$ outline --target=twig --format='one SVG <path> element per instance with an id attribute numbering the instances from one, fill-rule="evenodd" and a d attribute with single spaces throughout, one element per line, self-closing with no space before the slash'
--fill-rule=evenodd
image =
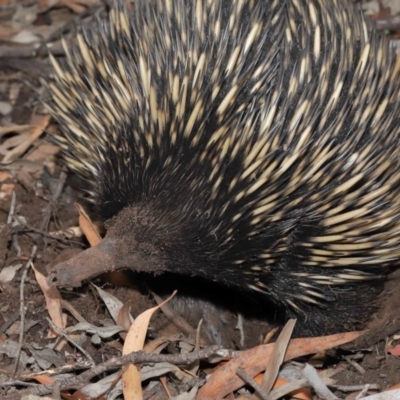
<path id="1" fill-rule="evenodd" d="M 12 222 L 15 211 L 16 198 L 16 194 L 15 191 L 13 191 L 11 199 L 10 211 L 9 212 L 7 220 L 7 224 L 10 225 Z"/>
<path id="2" fill-rule="evenodd" d="M 236 374 L 245 382 L 250 385 L 261 398 L 261 399 L 265 400 L 269 400 L 268 392 L 267 394 L 260 385 L 242 368 L 240 367 L 238 368 L 237 369 Z"/>
<path id="3" fill-rule="evenodd" d="M 42 375 L 50 376 L 71 373 L 69 372 L 85 370 L 91 368 L 91 364 L 86 359 L 82 359 L 74 364 L 67 364 L 63 366 L 50 369 L 41 371 L 38 371 L 30 373 L 26 373 L 19 376 L 20 380 L 25 381 L 25 380 L 30 381 L 36 377 Z M 37 387 L 37 384 L 33 385 Z"/>
<path id="4" fill-rule="evenodd" d="M 344 359 L 359 372 L 359 373 L 364 375 L 366 372 L 366 370 L 359 364 L 355 361 L 354 362 L 354 357 L 346 356 L 344 356 Z"/>
<path id="5" fill-rule="evenodd" d="M 25 281 L 27 276 L 28 270 L 36 254 L 37 248 L 36 244 L 32 248 L 31 256 L 26 264 L 21 278 L 20 289 L 20 307 L 21 325 L 20 330 L 19 341 L 16 358 L 15 359 L 14 372 L 13 376 L 17 373 L 19 362 L 23 341 L 24 336 L 25 318 L 25 312 L 24 293 Z"/>
<path id="6" fill-rule="evenodd" d="M 58 327 L 52 322 L 50 318 L 46 317 L 46 318 L 50 325 L 53 330 L 54 330 L 67 340 L 70 343 L 75 347 L 83 354 L 85 355 L 87 359 L 91 362 L 91 366 L 96 366 L 95 362 L 91 356 L 80 346 L 67 335 L 63 330 Z"/>
<path id="7" fill-rule="evenodd" d="M 29 225 L 25 225 L 24 228 L 23 232 L 32 232 L 50 239 L 55 240 L 61 243 L 68 245 L 73 245 L 71 244 L 77 245 L 81 247 L 83 247 L 82 243 L 75 240 L 68 239 L 49 233 L 44 232 Z"/>
<path id="8" fill-rule="evenodd" d="M 28 233 L 31 232 L 41 235 L 50 239 L 52 239 L 60 242 L 61 243 L 69 245 L 73 244 L 76 245 L 83 247 L 83 245 L 81 242 L 75 241 L 58 236 L 41 230 L 33 227 L 28 224 L 25 224 L 21 219 L 21 218 L 14 214 L 14 218 L 23 228 L 20 232 Z"/>
<path id="9" fill-rule="evenodd" d="M 231 351 L 222 349 L 220 346 L 212 346 L 190 353 L 185 353 L 177 355 L 163 354 L 149 354 L 142 352 L 134 352 L 118 358 L 113 358 L 86 371 L 80 375 L 72 378 L 62 378 L 58 380 L 61 390 L 79 389 L 85 385 L 95 377 L 108 371 L 117 369 L 131 363 L 137 364 L 150 363 L 158 363 L 165 362 L 177 365 L 189 365 L 196 361 L 204 359 L 208 359 L 214 355 L 218 355 L 225 358 L 231 356 Z M 40 396 L 48 394 L 52 392 L 53 384 L 47 384 L 45 385 L 39 385 L 32 389 L 21 390 L 16 394 L 3 397 L 6 400 L 15 400 L 20 399 L 24 396 L 30 394 Z"/>
<path id="10" fill-rule="evenodd" d="M 355 399 L 356 400 L 362 399 L 366 395 L 370 388 L 370 384 L 366 384 L 362 390 L 357 396 Z"/>
<path id="11" fill-rule="evenodd" d="M 328 386 L 342 392 L 355 392 L 363 390 L 365 387 L 365 385 L 330 385 Z M 375 390 L 373 391 L 381 390 L 381 386 L 378 384 L 369 384 L 369 390 Z"/>

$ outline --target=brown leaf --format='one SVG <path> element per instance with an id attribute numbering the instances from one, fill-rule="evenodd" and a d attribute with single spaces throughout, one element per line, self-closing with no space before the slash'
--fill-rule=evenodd
<path id="1" fill-rule="evenodd" d="M 101 242 L 101 237 L 95 225 L 94 225 L 82 206 L 77 203 L 75 203 L 75 205 L 78 211 L 79 215 L 79 224 L 82 230 L 91 246 L 94 246 Z"/>
<path id="2" fill-rule="evenodd" d="M 154 313 L 156 311 L 165 303 L 169 301 L 176 293 L 176 290 L 172 295 L 161 304 L 145 311 L 137 317 L 128 332 L 123 349 L 123 356 L 134 351 L 138 351 L 143 349 L 144 344 L 150 319 Z M 122 379 L 122 384 L 124 396 L 125 399 L 142 400 L 141 374 L 139 368 L 131 364 L 123 374 Z"/>
<path id="3" fill-rule="evenodd" d="M 208 381 L 200 390 L 195 400 L 205 400 L 221 398 L 243 386 L 244 382 L 237 376 L 236 372 L 239 367 L 245 369 L 248 374 L 253 377 L 265 370 L 271 356 L 274 345 L 273 343 L 266 345 L 262 345 L 241 353 L 240 356 L 219 367 L 212 375 Z M 341 333 L 322 337 L 294 339 L 291 340 L 284 360 L 286 361 L 303 356 L 320 352 L 343 344 L 354 340 L 365 332 L 350 332 L 348 333 Z"/>
<path id="4" fill-rule="evenodd" d="M 49 114 L 44 116 L 34 116 L 36 122 L 34 128 L 30 131 L 25 140 L 13 149 L 7 152 L 2 161 L 3 164 L 14 160 L 23 154 L 32 144 L 43 132 L 47 127 L 50 120 Z"/>
<path id="5" fill-rule="evenodd" d="M 61 302 L 61 296 L 57 288 L 53 286 L 49 286 L 47 282 L 47 278 L 36 269 L 33 264 L 31 264 L 35 274 L 36 280 L 42 291 L 44 295 L 46 303 L 47 309 L 49 313 L 51 319 L 56 326 L 64 330 L 66 326 L 66 316 L 62 313 Z M 52 334 L 49 333 L 48 338 L 57 336 L 52 330 Z"/>

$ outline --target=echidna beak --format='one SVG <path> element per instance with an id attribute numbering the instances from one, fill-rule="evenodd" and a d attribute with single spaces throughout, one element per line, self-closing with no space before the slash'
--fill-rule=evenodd
<path id="1" fill-rule="evenodd" d="M 48 280 L 49 285 L 53 286 L 68 287 L 73 287 L 80 286 L 83 280 L 94 277 L 108 271 L 112 271 L 118 269 L 114 260 L 114 256 L 117 245 L 117 240 L 113 238 L 104 238 L 99 244 L 84 251 L 73 257 L 67 261 L 57 264 L 52 270 L 49 275 Z"/>
<path id="2" fill-rule="evenodd" d="M 146 243 L 139 243 L 130 238 L 106 236 L 99 244 L 80 253 L 76 256 L 67 261 L 57 264 L 50 273 L 48 278 L 48 282 L 50 286 L 71 287 L 80 286 L 83 280 L 91 278 L 106 272 L 114 271 L 122 269 L 128 269 L 156 274 L 164 272 L 167 269 L 166 264 L 165 256 L 158 251 L 152 244 Z"/>

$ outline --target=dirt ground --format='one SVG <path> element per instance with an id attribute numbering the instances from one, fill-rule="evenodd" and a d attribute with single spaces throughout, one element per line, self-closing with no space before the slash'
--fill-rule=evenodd
<path id="1" fill-rule="evenodd" d="M 147 331 L 147 343 L 167 338 L 163 343 L 163 354 L 179 355 L 186 346 L 192 350 L 198 339 L 204 346 L 216 343 L 234 351 L 251 348 L 263 343 L 274 325 L 253 316 L 238 318 L 231 294 L 218 287 L 213 288 L 221 295 L 199 300 L 204 282 L 189 287 L 187 282 L 138 275 L 117 274 L 98 277 L 72 290 L 60 290 L 66 319 L 65 327 L 73 327 L 79 322 L 87 325 L 72 335 L 80 347 L 51 335 L 49 320 L 53 307 L 48 297 L 44 297 L 40 276 L 46 277 L 53 266 L 89 246 L 87 239 L 80 233 L 76 201 L 92 216 L 91 207 L 86 203 L 78 181 L 65 170 L 57 155 L 58 149 L 48 142 L 48 138 L 57 127 L 48 117 L 38 99 L 42 90 L 40 79 L 45 79 L 49 71 L 47 55 L 28 56 L 29 45 L 17 45 L 6 41 L 0 43 L 0 155 L 3 160 L 0 166 L 0 271 L 5 271 L 4 275 L 0 274 L 0 398 L 20 398 L 17 393 L 26 395 L 30 390 L 38 395 L 52 392 L 33 389 L 53 382 L 36 378 L 45 370 L 49 375 L 72 379 L 89 368 L 84 361 L 90 356 L 97 365 L 121 356 L 125 338 L 116 331 L 107 335 L 103 332 L 116 326 L 109 304 L 123 304 L 134 318 L 157 304 L 152 292 L 160 294 L 165 298 L 178 286 L 179 291 L 188 294 L 183 298 L 174 299 L 169 310 L 158 311 L 150 321 Z M 303 358 L 321 371 L 326 371 L 332 380 L 328 386 L 340 398 L 352 399 L 369 384 L 370 388 L 364 394 L 382 391 L 400 383 L 400 271 L 395 271 L 390 277 L 384 292 L 378 300 L 378 310 L 372 317 L 369 332 L 354 342 L 340 346 L 339 350 L 327 349 L 313 358 Z M 57 47 L 60 33 L 69 33 L 71 25 L 85 19 L 64 8 L 36 13 L 30 27 L 56 27 L 48 33 L 48 41 L 54 40 Z M 169 369 L 163 376 L 169 379 L 160 383 L 158 375 L 154 375 L 146 385 L 145 398 L 166 398 L 166 385 L 172 396 L 190 390 L 195 384 L 189 379 L 181 379 Z M 202 380 L 216 368 L 216 363 L 209 362 L 193 375 Z M 0 9 L 0 27 L 15 11 L 12 3 Z M 99 6 L 93 5 L 84 11 L 84 18 L 90 18 Z M 72 393 L 84 384 L 74 384 L 62 386 Z M 204 323 L 198 338 L 196 331 L 201 318 Z M 97 395 L 90 396 L 86 393 L 87 398 L 114 398 Z M 98 288 L 114 296 L 108 299 Z M 268 340 L 275 340 L 279 332 L 271 335 Z M 21 2 L 23 8 L 31 6 L 29 2 Z M 63 21 L 63 30 L 57 27 Z M 97 12 L 104 13 L 104 7 Z"/>

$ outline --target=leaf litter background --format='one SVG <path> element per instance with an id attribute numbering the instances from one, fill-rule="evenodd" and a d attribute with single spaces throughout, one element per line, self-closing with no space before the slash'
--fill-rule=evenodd
<path id="1" fill-rule="evenodd" d="M 399 284 L 400 272 L 394 273 L 384 293 L 378 301 L 381 305 L 379 314 L 374 316 L 369 334 L 346 347 L 345 343 L 357 338 L 360 334 L 350 333 L 321 338 L 291 339 L 292 320 L 280 331 L 257 318 L 239 318 L 228 306 L 234 302 L 233 293 L 226 293 L 224 301 L 214 306 L 214 297 L 200 301 L 193 296 L 183 302 L 176 298 L 160 307 L 162 301 L 172 295 L 175 284 L 166 279 L 108 274 L 71 291 L 47 287 L 46 277 L 52 266 L 100 240 L 103 228 L 90 219 L 91 211 L 79 189 L 79 183 L 64 170 L 57 157 L 58 149 L 45 139 L 57 128 L 42 108 L 34 91 L 41 93 L 40 79 L 46 79 L 50 71 L 46 46 L 55 56 L 62 56 L 60 36 L 70 39 L 75 24 L 91 24 L 97 14 L 106 16 L 109 5 L 98 0 L 0 0 L 0 373 L 0 398 L 13 399 L 43 397 L 73 399 L 167 399 L 260 398 L 333 399 L 375 398 L 378 392 L 381 399 L 400 399 L 400 381 Z M 363 9 L 376 23 L 378 28 L 390 34 L 394 46 L 398 47 L 400 38 L 400 2 L 396 0 L 362 2 Z M 215 340 L 223 346 L 211 346 Z M 338 352 L 332 348 L 343 346 Z"/>

